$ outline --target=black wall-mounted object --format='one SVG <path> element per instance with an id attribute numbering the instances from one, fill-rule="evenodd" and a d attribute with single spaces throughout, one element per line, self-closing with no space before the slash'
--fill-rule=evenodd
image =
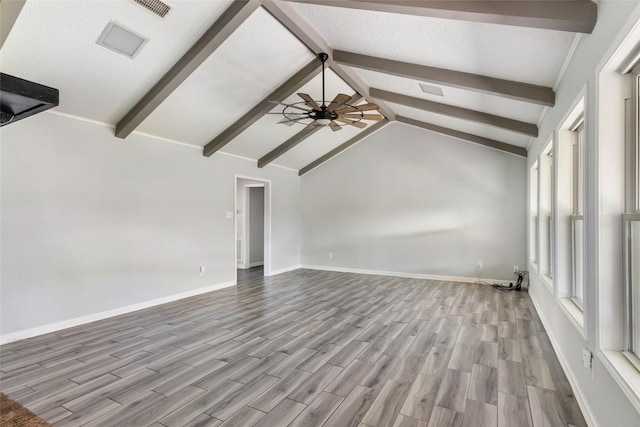
<path id="1" fill-rule="evenodd" d="M 0 127 L 17 121 L 41 112 L 59 105 L 59 93 L 58 89 L 53 88 L 6 74 L 0 72 Z"/>

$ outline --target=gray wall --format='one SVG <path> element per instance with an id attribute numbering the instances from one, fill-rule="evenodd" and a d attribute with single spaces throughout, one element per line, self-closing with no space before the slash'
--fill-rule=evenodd
<path id="1" fill-rule="evenodd" d="M 256 266 L 261 264 L 264 260 L 264 187 L 249 187 L 249 243 L 250 247 L 249 254 L 249 262 L 250 266 Z"/>
<path id="2" fill-rule="evenodd" d="M 235 173 L 272 180 L 272 272 L 299 265 L 299 203 L 300 181 L 295 172 L 275 167 L 260 169 L 252 162 L 220 154 L 205 159 L 199 150 L 159 141 L 133 134 L 125 140 L 115 138 L 113 129 L 45 112 L 1 129 L 1 281 L 2 289 L 0 333 L 6 334 L 122 307 L 234 280 L 236 263 L 233 219 L 227 219 L 225 214 L 234 210 Z M 205 276 L 199 274 L 199 266 L 206 266 Z"/>
<path id="3" fill-rule="evenodd" d="M 441 275 L 474 278 L 478 276 L 477 261 L 484 261 L 483 278 L 512 279 L 513 265 L 525 266 L 526 240 L 526 159 L 402 124 L 393 123 L 329 162 L 302 177 L 302 265 L 322 266 L 418 274 Z"/>

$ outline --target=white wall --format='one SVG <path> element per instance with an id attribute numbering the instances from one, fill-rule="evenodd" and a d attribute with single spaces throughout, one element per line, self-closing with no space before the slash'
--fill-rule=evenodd
<path id="1" fill-rule="evenodd" d="M 556 92 L 556 105 L 548 110 L 540 125 L 540 137 L 529 147 L 528 166 L 533 165 L 544 145 L 559 127 L 583 91 L 585 95 L 586 153 L 585 241 L 586 285 L 583 326 L 572 320 L 565 300 L 559 299 L 567 285 L 558 281 L 567 280 L 566 275 L 553 274 L 556 279 L 552 290 L 545 284 L 534 267 L 530 265 L 530 294 L 547 329 L 587 419 L 593 425 L 612 427 L 630 427 L 638 425 L 640 418 L 640 394 L 627 385 L 631 382 L 640 383 L 640 374 L 632 368 L 622 372 L 617 370 L 624 362 L 620 352 L 623 332 L 622 326 L 621 229 L 620 215 L 624 199 L 622 180 L 624 172 L 624 152 L 622 143 L 618 139 L 623 132 L 620 111 L 622 88 L 615 83 L 599 90 L 601 65 L 614 54 L 628 32 L 640 16 L 638 1 L 598 1 L 598 22 L 592 34 L 583 36 Z M 595 354 L 593 371 L 581 365 L 581 349 L 587 349 Z M 555 266 L 561 271 L 569 266 Z M 609 104 L 600 104 L 606 97 Z M 563 240 L 556 237 L 556 245 Z"/>
<path id="2" fill-rule="evenodd" d="M 473 278 L 478 277 L 477 262 L 482 260 L 485 266 L 480 278 L 513 279 L 513 265 L 526 266 L 526 159 L 474 144 L 398 123 L 392 123 L 331 161 L 302 177 L 302 263 L 306 265 Z"/>
<path id="3" fill-rule="evenodd" d="M 2 291 L 0 333 L 4 335 L 218 284 L 234 283 L 236 262 L 233 219 L 226 219 L 226 213 L 234 210 L 235 173 L 271 180 L 271 270 L 275 272 L 299 265 L 299 204 L 300 182 L 295 171 L 274 167 L 258 169 L 256 163 L 222 154 L 206 158 L 196 149 L 168 143 L 133 134 L 125 140 L 115 138 L 111 128 L 50 113 L 44 113 L 1 128 L 1 281 Z M 206 266 L 205 276 L 199 274 L 199 266 Z"/>

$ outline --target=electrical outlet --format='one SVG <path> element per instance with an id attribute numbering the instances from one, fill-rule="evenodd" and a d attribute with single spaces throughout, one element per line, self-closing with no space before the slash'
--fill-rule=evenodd
<path id="1" fill-rule="evenodd" d="M 519 271 L 519 267 L 518 265 L 514 265 L 513 272 L 514 274 L 518 272 Z"/>
<path id="2" fill-rule="evenodd" d="M 592 365 L 592 359 L 593 357 L 591 352 L 587 349 L 583 349 L 582 352 L 582 363 L 583 367 L 590 369 L 591 369 Z"/>
<path id="3" fill-rule="evenodd" d="M 200 276 L 204 276 L 205 272 L 205 266 L 200 266 L 199 270 Z"/>
<path id="4" fill-rule="evenodd" d="M 483 269 L 483 261 L 478 261 L 477 264 L 477 268 L 481 270 Z"/>
<path id="5" fill-rule="evenodd" d="M 334 253 L 330 252 L 329 251 L 328 256 L 331 260 L 333 258 L 333 254 Z"/>

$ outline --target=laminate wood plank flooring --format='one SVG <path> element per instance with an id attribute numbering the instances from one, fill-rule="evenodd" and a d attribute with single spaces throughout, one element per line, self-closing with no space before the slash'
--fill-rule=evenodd
<path id="1" fill-rule="evenodd" d="M 238 286 L 0 346 L 0 387 L 3 392 L 55 426 L 129 426 L 178 427 L 182 426 L 337 427 L 587 427 L 584 418 L 547 335 L 526 292 L 504 292 L 485 285 L 319 271 L 301 269 L 271 277 L 263 277 L 261 268 L 238 271 Z"/>

